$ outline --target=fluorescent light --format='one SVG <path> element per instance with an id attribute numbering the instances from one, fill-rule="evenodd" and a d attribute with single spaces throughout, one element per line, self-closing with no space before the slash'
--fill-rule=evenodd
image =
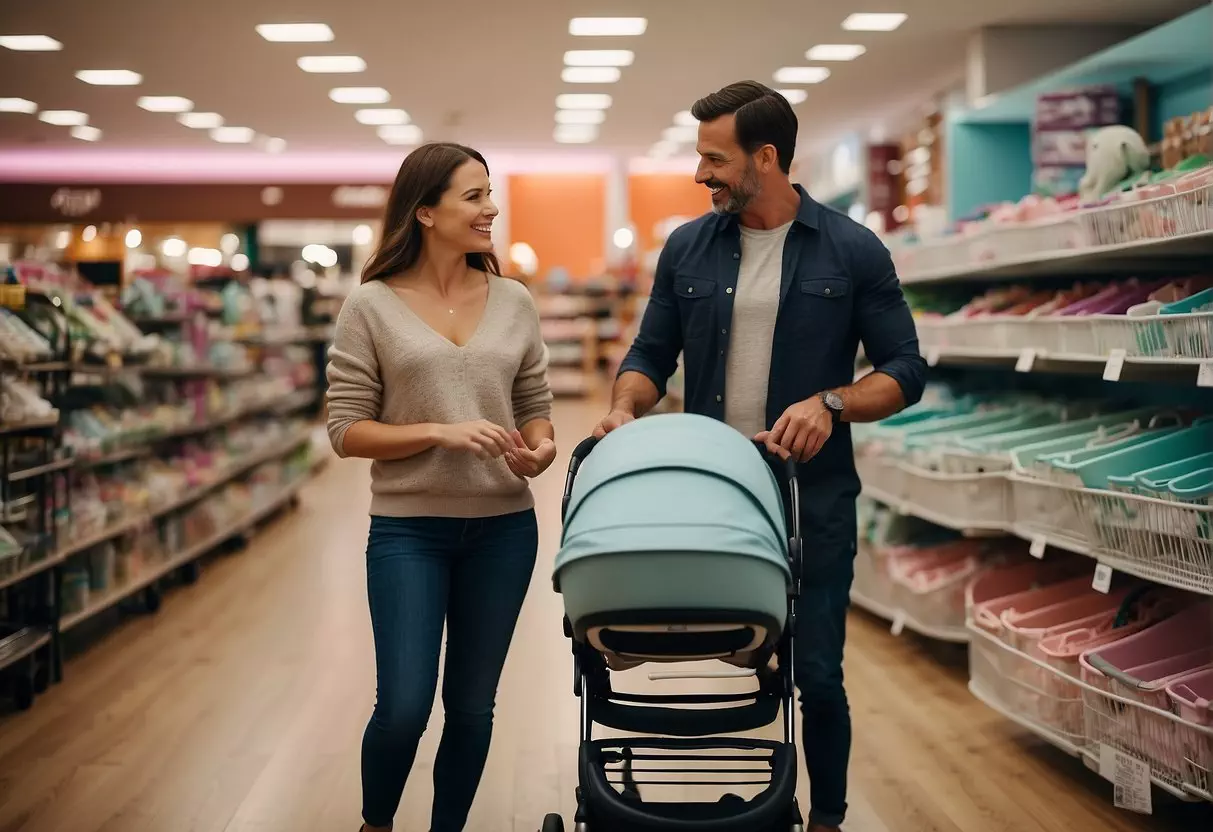
<path id="1" fill-rule="evenodd" d="M 142 77 L 139 73 L 123 69 L 114 69 L 112 70 L 81 70 L 76 73 L 76 77 L 80 80 L 91 85 L 114 86 L 127 86 L 136 85 L 142 82 Z"/>
<path id="2" fill-rule="evenodd" d="M 367 63 L 359 56 L 305 56 L 298 59 L 297 64 L 301 70 L 311 73 L 355 73 L 364 71 Z"/>
<path id="3" fill-rule="evenodd" d="M 866 50 L 864 46 L 856 44 L 822 44 L 811 47 L 806 53 L 806 59 L 813 61 L 848 61 L 853 60 L 865 54 Z"/>
<path id="4" fill-rule="evenodd" d="M 613 66 L 617 67 L 631 65 L 634 59 L 634 53 L 630 50 L 571 50 L 564 53 L 564 62 L 566 66 L 592 67 Z"/>
<path id="5" fill-rule="evenodd" d="M 196 247 L 189 249 L 187 256 L 187 262 L 192 265 L 212 267 L 217 267 L 221 265 L 223 261 L 223 255 L 218 249 L 208 248 Z"/>
<path id="6" fill-rule="evenodd" d="M 10 112 L 34 114 L 37 110 L 37 106 L 35 102 L 20 98 L 0 98 L 0 112 Z"/>
<path id="7" fill-rule="evenodd" d="M 264 148 L 266 152 L 275 154 L 283 152 L 286 148 L 287 144 L 284 139 L 277 137 L 270 137 L 265 140 Z"/>
<path id="8" fill-rule="evenodd" d="M 842 29 L 853 31 L 892 31 L 896 29 L 907 19 L 907 15 L 903 13 L 856 13 L 848 16 L 842 23 Z"/>
<path id="9" fill-rule="evenodd" d="M 567 110 L 601 110 L 609 108 L 613 102 L 610 94 L 598 93 L 567 93 L 556 96 L 556 109 Z"/>
<path id="10" fill-rule="evenodd" d="M 8 36 L 0 36 L 0 46 L 15 51 L 30 51 L 34 52 L 59 51 L 63 48 L 60 42 L 46 35 L 12 35 Z"/>
<path id="11" fill-rule="evenodd" d="M 102 131 L 98 128 L 86 125 L 72 126 L 70 132 L 71 136 L 78 139 L 91 142 L 98 141 L 102 135 Z"/>
<path id="12" fill-rule="evenodd" d="M 377 134 L 382 140 L 390 144 L 409 145 L 416 145 L 422 142 L 422 131 L 416 125 L 408 124 L 406 125 L 384 125 L 377 128 Z"/>
<path id="13" fill-rule="evenodd" d="M 82 231 L 82 241 L 88 243 L 96 239 L 97 235 L 97 228 L 93 225 L 87 225 Z"/>
<path id="14" fill-rule="evenodd" d="M 822 82 L 830 76 L 830 70 L 823 67 L 805 67 L 782 67 L 774 73 L 774 79 L 777 83 L 786 84 L 814 84 Z"/>
<path id="15" fill-rule="evenodd" d="M 807 99 L 807 92 L 802 89 L 791 88 L 793 89 L 780 89 L 776 91 L 787 99 L 790 104 L 795 105 L 802 103 Z"/>
<path id="16" fill-rule="evenodd" d="M 125 236 L 125 244 L 127 248 L 134 249 L 139 248 L 142 242 L 142 236 L 141 231 L 137 228 L 131 228 Z"/>
<path id="17" fill-rule="evenodd" d="M 193 101 L 177 96 L 143 96 L 138 99 L 137 106 L 151 112 L 180 113 L 187 112 L 193 109 Z"/>
<path id="18" fill-rule="evenodd" d="M 687 111 L 681 111 L 675 115 L 674 120 L 675 125 L 683 127 L 698 127 L 699 122 L 688 109 Z"/>
<path id="19" fill-rule="evenodd" d="M 215 128 L 210 131 L 210 136 L 214 141 L 222 143 L 249 143 L 253 141 L 255 137 L 255 132 L 251 128 L 238 126 L 225 126 Z"/>
<path id="20" fill-rule="evenodd" d="M 678 143 L 667 141 L 662 141 L 654 144 L 649 151 L 650 155 L 656 158 L 668 158 L 674 155 L 679 151 L 679 147 Z"/>
<path id="21" fill-rule="evenodd" d="M 696 127 L 675 125 L 675 126 L 665 128 L 662 132 L 662 136 L 665 141 L 678 143 L 693 142 L 697 141 L 698 137 L 698 131 Z"/>
<path id="22" fill-rule="evenodd" d="M 410 119 L 409 115 L 404 109 L 373 109 L 358 109 L 354 115 L 357 122 L 366 125 L 404 125 L 409 123 Z"/>
<path id="23" fill-rule="evenodd" d="M 601 110 L 557 110 L 555 117 L 556 124 L 574 124 L 591 125 L 600 124 L 605 121 L 605 112 Z"/>
<path id="24" fill-rule="evenodd" d="M 569 34 L 575 36 L 597 37 L 618 36 L 637 36 L 643 34 L 647 28 L 647 20 L 642 17 L 581 17 L 571 19 L 569 25 Z"/>
<path id="25" fill-rule="evenodd" d="M 562 124 L 555 127 L 553 137 L 556 142 L 567 144 L 579 144 L 593 142 L 598 137 L 598 127 L 594 125 L 574 125 Z"/>
<path id="26" fill-rule="evenodd" d="M 174 237 L 169 237 L 164 240 L 161 245 L 161 250 L 164 256 L 171 258 L 181 257 L 186 254 L 187 246 L 184 240 Z"/>
<path id="27" fill-rule="evenodd" d="M 39 114 L 39 119 L 46 123 L 59 126 L 65 126 L 82 125 L 87 124 L 88 118 L 87 114 L 78 111 L 70 110 L 49 110 L 43 111 Z"/>
<path id="28" fill-rule="evenodd" d="M 262 24 L 255 27 L 257 32 L 266 40 L 272 42 L 325 42 L 332 41 L 334 37 L 332 30 L 327 24 L 319 23 L 291 23 L 287 24 Z"/>
<path id="29" fill-rule="evenodd" d="M 224 123 L 224 119 L 220 114 L 212 112 L 192 112 L 179 115 L 177 121 L 185 126 L 196 129 L 210 129 L 221 127 Z"/>
<path id="30" fill-rule="evenodd" d="M 621 78 L 621 72 L 617 67 L 605 66 L 600 67 L 582 66 L 566 67 L 562 70 L 561 79 L 566 83 L 615 83 Z"/>
<path id="31" fill-rule="evenodd" d="M 387 90 L 379 87 L 342 87 L 331 90 L 329 96 L 333 102 L 351 104 L 382 104 L 390 101 L 390 95 Z"/>

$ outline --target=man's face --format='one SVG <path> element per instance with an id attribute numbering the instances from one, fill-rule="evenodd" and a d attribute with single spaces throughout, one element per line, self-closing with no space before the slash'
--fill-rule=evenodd
<path id="1" fill-rule="evenodd" d="M 701 122 L 699 126 L 697 149 L 700 158 L 695 181 L 708 187 L 712 192 L 712 207 L 717 214 L 736 214 L 741 212 L 761 193 L 761 185 L 753 158 L 737 143 L 734 124 L 734 116 L 730 114 L 708 122 Z"/>

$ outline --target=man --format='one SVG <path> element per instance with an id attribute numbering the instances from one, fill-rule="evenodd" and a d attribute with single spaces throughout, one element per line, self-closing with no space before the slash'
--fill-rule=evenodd
<path id="1" fill-rule="evenodd" d="M 788 178 L 799 124 L 787 100 L 755 81 L 732 84 L 696 102 L 691 111 L 699 122 L 697 181 L 711 190 L 713 211 L 673 231 L 660 255 L 648 308 L 615 383 L 611 410 L 594 431 L 598 437 L 648 412 L 659 400 L 682 352 L 684 360 L 685 410 L 721 419 L 780 455 L 798 460 L 804 556 L 801 597 L 797 606 L 794 667 L 801 702 L 804 753 L 811 784 L 810 829 L 834 830 L 844 822 L 851 728 L 842 670 L 845 624 L 857 537 L 855 501 L 861 487 L 854 466 L 849 423 L 880 420 L 921 399 L 926 367 L 920 356 L 915 327 L 888 251 L 872 232 L 839 213 L 818 204 Z M 876 370 L 854 384 L 854 361 L 861 341 Z"/>

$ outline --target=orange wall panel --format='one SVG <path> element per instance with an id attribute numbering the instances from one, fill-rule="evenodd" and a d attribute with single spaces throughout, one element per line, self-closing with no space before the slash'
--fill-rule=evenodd
<path id="1" fill-rule="evenodd" d="M 553 268 L 562 267 L 575 279 L 600 275 L 605 268 L 606 181 L 603 175 L 559 174 L 528 174 L 510 174 L 508 181 L 509 216 L 509 235 L 511 242 L 525 242 L 533 248 L 538 259 L 540 280 Z"/>
<path id="2" fill-rule="evenodd" d="M 695 182 L 692 174 L 662 174 L 631 174 L 628 179 L 629 215 L 636 230 L 638 244 L 642 253 L 656 248 L 659 244 L 653 235 L 656 224 L 672 216 L 697 217 L 711 210 L 710 196 L 706 187 Z"/>

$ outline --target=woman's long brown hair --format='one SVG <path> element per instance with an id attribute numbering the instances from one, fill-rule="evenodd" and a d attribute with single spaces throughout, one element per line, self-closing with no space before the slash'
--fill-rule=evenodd
<path id="1" fill-rule="evenodd" d="M 382 239 L 374 254 L 368 261 L 362 272 L 362 282 L 384 279 L 403 272 L 414 266 L 420 257 L 422 249 L 422 232 L 417 213 L 420 208 L 436 206 L 448 188 L 454 171 L 469 160 L 475 160 L 489 170 L 483 155 L 471 148 L 454 143 L 436 142 L 422 145 L 405 158 L 395 179 L 384 214 Z M 501 271 L 497 257 L 491 253 L 467 253 L 466 258 L 469 267 L 500 277 Z"/>

